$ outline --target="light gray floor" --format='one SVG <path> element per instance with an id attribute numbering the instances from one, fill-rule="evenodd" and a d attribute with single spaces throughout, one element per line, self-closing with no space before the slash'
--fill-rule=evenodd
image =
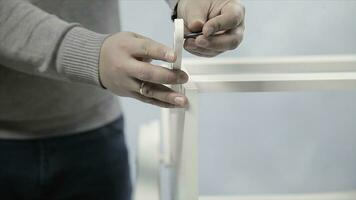
<path id="1" fill-rule="evenodd" d="M 356 92 L 316 92 L 314 93 L 243 93 L 217 95 L 205 94 L 200 97 L 201 112 L 200 131 L 200 186 L 201 194 L 249 194 L 332 191 L 356 188 Z M 244 0 L 247 11 L 247 28 L 244 43 L 238 50 L 222 55 L 228 57 L 328 54 L 347 54 L 356 53 L 356 1 L 348 0 Z M 121 17 L 124 30 L 134 31 L 145 35 L 168 45 L 172 45 L 173 27 L 169 19 L 169 11 L 163 0 L 122 0 L 121 5 Z M 153 119 L 159 119 L 159 109 L 124 98 L 123 103 L 126 116 L 126 131 L 132 157 L 135 152 L 135 140 L 139 125 Z"/>

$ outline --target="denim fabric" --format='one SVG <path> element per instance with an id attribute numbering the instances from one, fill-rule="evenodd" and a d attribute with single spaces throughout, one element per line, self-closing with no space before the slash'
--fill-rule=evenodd
<path id="1" fill-rule="evenodd" d="M 29 200 L 33 199 L 60 200 L 129 200 L 131 197 L 131 186 L 128 159 L 128 155 L 123 132 L 123 118 L 119 119 L 101 128 L 94 130 L 74 135 L 40 139 L 26 140 L 0 140 L 0 200 L 17 200 L 24 199 Z"/>

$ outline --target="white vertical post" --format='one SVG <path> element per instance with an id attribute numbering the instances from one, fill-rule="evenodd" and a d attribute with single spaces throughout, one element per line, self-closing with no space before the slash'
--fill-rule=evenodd
<path id="1" fill-rule="evenodd" d="M 171 89 L 184 93 L 187 97 L 189 101 L 189 107 L 185 109 L 180 108 L 170 109 L 169 110 L 165 109 L 162 110 L 163 135 L 163 142 L 168 144 L 163 144 L 164 149 L 163 162 L 169 173 L 168 179 L 164 179 L 161 184 L 168 184 L 168 188 L 164 186 L 165 188 L 169 189 L 170 198 L 166 200 L 198 200 L 198 119 L 198 90 L 193 83 L 189 82 L 183 86 L 179 85 L 173 85 Z"/>
<path id="2" fill-rule="evenodd" d="M 189 86 L 185 88 L 185 94 L 189 100 L 189 108 L 187 108 L 185 112 L 183 132 L 182 133 L 182 139 L 181 150 L 177 161 L 176 180 L 176 186 L 175 191 L 174 200 L 198 200 L 199 195 L 198 172 L 198 91 L 196 87 Z"/>
<path id="3" fill-rule="evenodd" d="M 160 125 L 158 120 L 142 125 L 140 128 L 138 136 L 137 161 L 137 172 L 136 170 L 137 180 L 134 195 L 134 200 L 156 200 L 160 198 L 159 176 L 160 172 L 160 164 L 159 159 L 160 155 L 159 151 L 160 137 Z"/>
<path id="4" fill-rule="evenodd" d="M 171 126 L 170 115 L 171 111 L 167 108 L 162 108 L 161 111 L 161 121 L 162 135 L 161 133 L 162 139 L 162 153 L 161 160 L 162 164 L 166 166 L 170 166 L 172 163 L 172 153 L 171 155 L 172 149 L 171 145 L 172 139 L 171 141 L 172 133 Z"/>

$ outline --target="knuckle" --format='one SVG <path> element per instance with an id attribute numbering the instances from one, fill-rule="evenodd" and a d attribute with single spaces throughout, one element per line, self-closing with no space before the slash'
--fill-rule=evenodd
<path id="1" fill-rule="evenodd" d="M 245 15 L 246 9 L 245 5 L 241 3 L 236 3 L 234 9 L 235 7 L 234 11 L 235 9 L 237 14 L 238 13 L 239 16 L 243 17 Z"/>
<path id="2" fill-rule="evenodd" d="M 113 65 L 113 72 L 111 73 L 118 74 L 125 70 L 124 64 L 123 66 L 120 62 L 119 64 L 117 64 Z"/>
<path id="3" fill-rule="evenodd" d="M 244 38 L 244 33 L 241 33 L 239 36 L 239 46 L 241 44 Z"/>
<path id="4" fill-rule="evenodd" d="M 220 21 L 216 21 L 215 26 L 214 25 L 215 29 L 214 27 L 215 31 L 217 31 L 221 30 L 223 26 L 221 22 Z"/>
<path id="5" fill-rule="evenodd" d="M 244 22 L 243 22 L 239 25 L 238 30 L 239 33 L 240 31 L 242 35 L 245 31 L 246 27 L 246 26 Z"/>
<path id="6" fill-rule="evenodd" d="M 126 72 L 128 67 L 128 64 L 125 62 L 120 61 L 119 58 L 113 56 L 112 59 L 112 68 L 114 69 L 114 73 L 119 73 Z"/>
<path id="7" fill-rule="evenodd" d="M 150 55 L 149 45 L 147 41 L 143 42 L 142 41 L 141 47 L 143 54 L 145 57 L 149 57 Z"/>
<path id="8" fill-rule="evenodd" d="M 135 38 L 139 38 L 141 36 L 137 34 L 138 33 L 130 32 L 131 36 L 133 36 Z"/>
<path id="9" fill-rule="evenodd" d="M 126 42 L 118 41 L 117 44 L 118 49 L 123 49 L 121 50 L 127 51 L 132 49 L 132 44 L 131 44 L 128 42 Z"/>
<path id="10" fill-rule="evenodd" d="M 125 32 L 121 32 L 124 34 L 135 37 L 137 36 L 137 34 L 133 32 L 127 31 Z"/>
<path id="11" fill-rule="evenodd" d="M 239 46 L 242 42 L 244 37 L 244 33 L 242 32 L 238 34 L 238 44 Z"/>
<path id="12" fill-rule="evenodd" d="M 157 51 L 160 58 L 165 58 L 166 54 L 166 48 L 162 46 L 158 46 L 160 47 L 157 47 Z"/>
<path id="13" fill-rule="evenodd" d="M 242 23 L 244 21 L 245 13 L 245 9 L 244 5 L 240 4 L 239 4 L 234 13 L 233 21 L 232 22 L 235 27 Z"/>
<path id="14" fill-rule="evenodd" d="M 230 43 L 230 50 L 232 50 L 238 47 L 240 43 L 240 39 L 237 37 L 235 37 Z"/>
<path id="15" fill-rule="evenodd" d="M 134 32 L 129 31 L 125 31 L 118 33 L 128 37 L 136 38 L 140 38 L 140 35 Z"/>
<path id="16" fill-rule="evenodd" d="M 145 67 L 140 67 L 139 71 L 137 75 L 137 78 L 141 80 L 150 80 L 152 76 L 150 72 L 149 71 L 148 69 L 147 71 Z"/>
<path id="17" fill-rule="evenodd" d="M 237 13 L 233 16 L 235 17 L 232 17 L 231 21 L 232 27 L 234 27 L 238 26 L 238 25 L 240 21 L 240 15 L 241 14 Z"/>

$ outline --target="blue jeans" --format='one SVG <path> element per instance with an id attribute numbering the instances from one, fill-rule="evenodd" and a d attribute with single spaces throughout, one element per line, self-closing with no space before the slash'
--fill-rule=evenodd
<path id="1" fill-rule="evenodd" d="M 128 159 L 128 155 L 123 132 L 123 118 L 119 119 L 103 127 L 90 131 L 78 134 L 60 137 L 28 140 L 0 140 L 0 200 L 42 200 L 121 200 L 129 200 L 131 197 L 131 186 Z"/>

